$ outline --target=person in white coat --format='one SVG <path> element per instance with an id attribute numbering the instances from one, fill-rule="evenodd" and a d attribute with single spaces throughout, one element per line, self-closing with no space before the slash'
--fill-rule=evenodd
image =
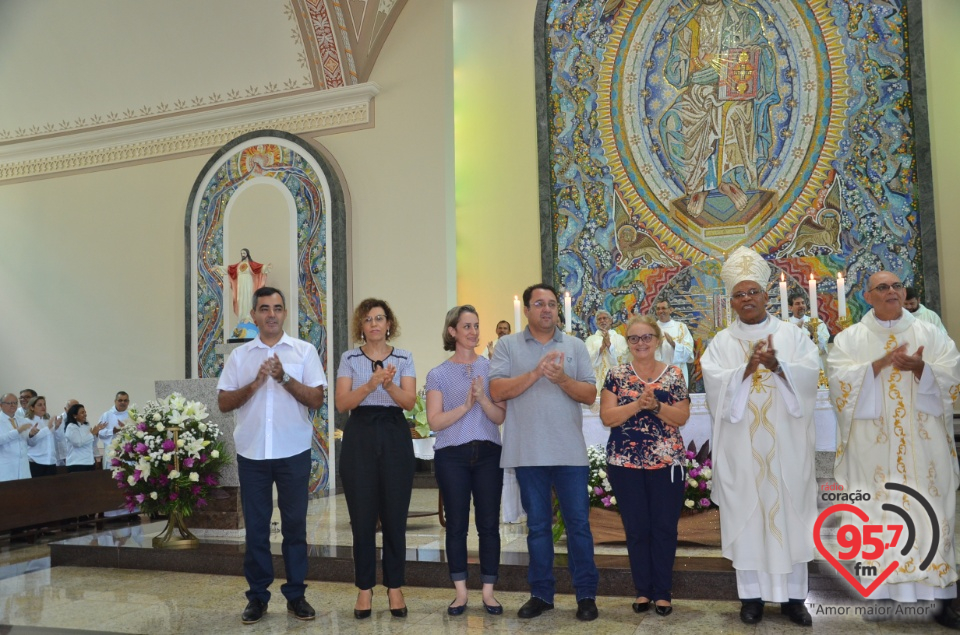
<path id="1" fill-rule="evenodd" d="M 106 423 L 100 422 L 95 426 L 91 427 L 88 422 L 86 409 L 82 404 L 76 403 L 71 406 L 67 412 L 65 436 L 68 444 L 68 451 L 66 457 L 66 464 L 68 472 L 92 471 L 95 465 L 94 448 L 99 432 L 106 427 Z"/>
<path id="2" fill-rule="evenodd" d="M 6 393 L 0 399 L 0 444 L 0 481 L 5 481 L 31 478 L 27 455 L 27 448 L 26 437 L 32 427 L 31 423 L 21 421 L 16 419 L 15 415 L 18 403 L 17 396 L 12 393 Z"/>

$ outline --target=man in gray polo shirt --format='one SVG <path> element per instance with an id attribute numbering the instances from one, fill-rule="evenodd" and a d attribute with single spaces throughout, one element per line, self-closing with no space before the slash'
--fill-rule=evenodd
<path id="1" fill-rule="evenodd" d="M 553 575 L 552 502 L 551 491 L 555 489 L 565 523 L 568 542 L 568 560 L 578 604 L 577 618 L 586 621 L 596 619 L 598 615 L 595 599 L 599 575 L 594 562 L 593 540 L 589 525 L 588 462 L 582 431 L 582 405 L 594 404 L 596 396 L 594 371 L 585 344 L 579 340 L 558 330 L 558 298 L 556 290 L 544 283 L 526 288 L 522 297 L 529 326 L 521 332 L 501 338 L 495 348 L 490 371 L 490 391 L 494 401 L 506 401 L 507 412 L 503 427 L 502 468 L 515 468 L 523 506 L 527 513 L 529 562 L 528 577 L 532 596 L 517 613 L 522 618 L 533 618 L 554 607 L 555 580 Z"/>

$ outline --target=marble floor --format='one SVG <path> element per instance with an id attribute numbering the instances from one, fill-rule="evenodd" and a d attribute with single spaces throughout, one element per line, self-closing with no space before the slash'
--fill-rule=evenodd
<path id="1" fill-rule="evenodd" d="M 469 611 L 460 617 L 449 617 L 445 609 L 453 598 L 452 589 L 408 587 L 404 590 L 410 612 L 406 620 L 390 616 L 383 588 L 375 590 L 373 618 L 359 622 L 352 617 L 356 591 L 352 584 L 310 581 L 306 597 L 318 611 L 314 622 L 300 622 L 287 614 L 278 584 L 274 584 L 274 603 L 261 623 L 244 627 L 239 622 L 246 586 L 243 577 L 80 567 L 50 567 L 48 544 L 24 545 L 14 543 L 0 546 L 0 633 L 217 633 L 323 632 L 328 633 L 475 633 L 479 632 L 620 633 L 687 633 L 691 632 L 750 633 L 807 632 L 789 623 L 774 605 L 767 608 L 765 619 L 757 626 L 747 626 L 738 621 L 738 603 L 676 599 L 674 613 L 665 618 L 652 613 L 633 614 L 628 597 L 598 597 L 600 619 L 586 625 L 575 620 L 576 602 L 571 595 L 557 595 L 555 609 L 534 620 L 519 620 L 515 611 L 527 598 L 527 593 L 499 592 L 498 598 L 505 607 L 504 616 L 489 616 L 481 609 L 479 592 L 471 591 Z M 816 633 L 928 633 L 943 630 L 928 621 L 867 622 L 854 613 L 861 604 L 842 597 L 818 597 L 813 592 L 808 599 Z M 309 508 L 310 543 L 345 546 L 351 543 L 346 506 L 342 496 L 314 499 Z M 436 516 L 411 517 L 407 545 L 423 556 L 442 548 L 444 534 Z M 158 523 L 139 526 L 113 526 L 105 532 L 81 531 L 80 539 L 103 545 L 148 541 L 161 527 Z M 525 552 L 525 526 L 501 525 L 503 552 Z M 436 490 L 415 489 L 411 512 L 435 512 L 437 504 Z M 682 547 L 679 555 L 720 558 L 718 549 Z M 597 554 L 621 555 L 626 551 L 622 545 L 598 546 Z M 221 533 L 205 537 L 219 541 L 242 541 L 242 536 Z M 469 549 L 476 550 L 476 537 L 471 535 Z M 562 541 L 556 551 L 565 551 Z"/>

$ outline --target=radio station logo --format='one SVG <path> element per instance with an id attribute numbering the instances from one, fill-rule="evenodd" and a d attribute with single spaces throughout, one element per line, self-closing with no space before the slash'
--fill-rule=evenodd
<path id="1" fill-rule="evenodd" d="M 842 501 L 827 508 L 819 515 L 813 529 L 815 545 L 824 558 L 866 599 L 901 565 L 900 559 L 894 559 L 881 571 L 876 564 L 888 549 L 899 551 L 900 556 L 906 556 L 916 543 L 916 524 L 910 514 L 902 508 L 885 502 L 880 509 L 896 515 L 902 522 L 884 525 L 871 523 L 867 512 L 851 503 L 868 502 L 872 496 L 868 493 L 833 492 L 840 486 L 826 488 L 832 493 L 822 495 L 825 500 Z M 918 545 L 922 553 L 926 547 L 926 554 L 919 567 L 919 571 L 925 571 L 935 556 L 940 539 L 939 523 L 933 508 L 924 496 L 912 488 L 898 483 L 885 483 L 885 489 L 903 493 L 917 500 L 929 518 L 932 532 L 930 546 Z M 863 524 L 859 526 L 850 523 L 840 526 L 836 539 L 839 549 L 835 555 L 822 542 L 821 529 L 825 521 L 834 514 L 843 512 L 853 513 Z M 865 587 L 861 580 L 873 580 Z"/>

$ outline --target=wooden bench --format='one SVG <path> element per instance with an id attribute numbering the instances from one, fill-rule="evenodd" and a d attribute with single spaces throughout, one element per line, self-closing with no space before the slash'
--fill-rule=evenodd
<path id="1" fill-rule="evenodd" d="M 0 482 L 0 531 L 4 532 L 19 528 L 30 527 L 93 515 L 122 508 L 125 502 L 124 496 L 113 479 L 110 471 L 104 470 L 87 471 L 37 478 Z M 103 519 L 97 520 L 99 529 Z"/>

